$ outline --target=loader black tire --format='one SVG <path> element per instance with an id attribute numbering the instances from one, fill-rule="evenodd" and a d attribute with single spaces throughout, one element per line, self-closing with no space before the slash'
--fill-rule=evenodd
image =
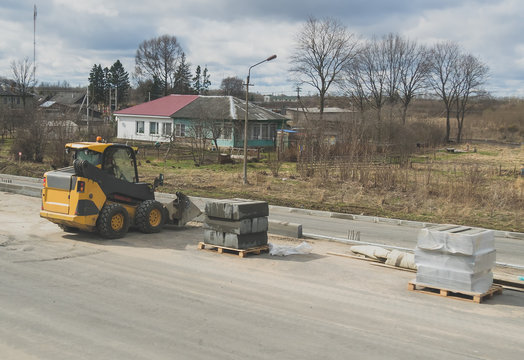
<path id="1" fill-rule="evenodd" d="M 73 163 L 73 167 L 76 175 L 80 176 L 81 177 L 85 177 L 83 169 L 84 169 L 84 163 L 86 160 L 75 159 Z"/>
<path id="2" fill-rule="evenodd" d="M 97 228 L 100 235 L 107 239 L 114 239 L 124 237 L 128 230 L 130 225 L 130 220 L 128 212 L 122 205 L 113 203 L 104 205 L 97 220 Z"/>
<path id="3" fill-rule="evenodd" d="M 165 223 L 165 213 L 163 205 L 159 202 L 155 200 L 145 200 L 137 207 L 135 221 L 138 228 L 141 232 L 146 233 L 156 233 L 161 231 Z"/>

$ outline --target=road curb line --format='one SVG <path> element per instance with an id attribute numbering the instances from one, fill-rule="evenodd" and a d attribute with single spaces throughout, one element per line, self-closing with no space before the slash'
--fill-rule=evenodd
<path id="1" fill-rule="evenodd" d="M 280 209 L 293 213 L 315 216 L 350 220 L 354 220 L 402 226 L 407 226 L 417 228 L 425 228 L 439 224 L 432 223 L 379 217 L 324 211 L 285 207 L 274 205 L 269 205 L 269 209 L 273 208 Z M 0 191 L 11 192 L 34 197 L 40 197 L 42 187 L 41 178 L 33 178 L 14 175 L 0 174 Z M 494 237 L 499 237 L 510 238 L 520 240 L 524 240 L 524 233 L 494 230 Z M 21 185 L 12 182 L 20 181 L 33 183 L 36 185 Z M 189 197 L 195 199 L 208 200 L 208 198 L 196 197 Z M 175 195 L 164 193 L 158 193 L 167 196 L 173 196 Z"/>

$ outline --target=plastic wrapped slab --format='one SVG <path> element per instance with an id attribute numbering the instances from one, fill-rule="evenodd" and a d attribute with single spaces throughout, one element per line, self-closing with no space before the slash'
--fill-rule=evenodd
<path id="1" fill-rule="evenodd" d="M 260 217 L 238 220 L 229 220 L 213 218 L 206 216 L 204 220 L 203 225 L 204 229 L 209 229 L 222 232 L 229 233 L 240 234 L 238 235 L 253 233 L 266 232 L 268 229 L 268 221 L 267 217 Z"/>
<path id="2" fill-rule="evenodd" d="M 420 230 L 417 239 L 417 245 L 420 249 L 437 251 L 436 250 L 447 253 L 456 253 L 466 255 L 474 255 L 479 252 L 490 250 L 494 249 L 494 234 L 492 230 L 477 229 L 453 225 L 444 225 Z"/>
<path id="3" fill-rule="evenodd" d="M 471 273 L 476 273 L 486 271 L 491 269 L 495 266 L 496 258 L 496 250 L 486 250 L 479 252 L 474 255 L 464 255 L 456 253 L 443 253 L 439 251 L 424 250 L 417 247 L 415 250 L 415 263 L 419 266 L 428 266 L 456 271 L 461 271 Z"/>
<path id="4" fill-rule="evenodd" d="M 416 282 L 420 284 L 425 284 L 437 288 L 444 288 L 450 290 L 459 292 L 461 291 L 468 292 L 483 293 L 489 290 L 493 282 L 493 274 L 490 270 L 477 273 L 470 273 L 450 270 L 448 269 L 432 267 L 421 265 L 417 268 Z"/>
<path id="5" fill-rule="evenodd" d="M 254 201 L 238 199 L 227 199 L 225 200 L 215 200 L 206 202 L 205 209 L 205 214 L 210 217 L 215 218 L 231 220 L 240 220 L 248 218 L 264 217 L 269 215 L 269 210 L 268 203 L 263 201 Z"/>
<path id="6" fill-rule="evenodd" d="M 240 234 L 227 233 L 206 229 L 204 231 L 204 243 L 214 245 L 232 248 L 235 249 L 247 249 L 260 246 L 267 245 L 268 239 L 267 232 L 254 233 L 248 234 L 238 235 Z"/>

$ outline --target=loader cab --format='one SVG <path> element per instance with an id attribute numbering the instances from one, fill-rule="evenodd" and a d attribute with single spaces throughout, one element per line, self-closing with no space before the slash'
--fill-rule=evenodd
<path id="1" fill-rule="evenodd" d="M 121 180 L 136 183 L 138 182 L 138 176 L 136 162 L 135 152 L 132 148 L 125 146 L 114 145 L 107 148 L 104 152 L 102 158 L 102 170 L 111 175 Z"/>
<path id="2" fill-rule="evenodd" d="M 66 151 L 72 154 L 72 161 L 78 159 L 85 160 L 110 175 L 118 179 L 133 183 L 139 183 L 135 152 L 135 149 L 127 145 L 115 144 L 87 143 L 73 143 L 66 147 Z"/>

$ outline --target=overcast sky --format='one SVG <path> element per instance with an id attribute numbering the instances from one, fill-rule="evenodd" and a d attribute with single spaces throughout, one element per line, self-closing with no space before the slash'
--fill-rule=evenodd
<path id="1" fill-rule="evenodd" d="M 0 76 L 11 77 L 10 61 L 26 58 L 33 59 L 33 5 L 37 5 L 36 43 L 37 81 L 42 82 L 68 81 L 71 86 L 86 85 L 89 73 L 94 63 L 110 67 L 118 58 L 131 75 L 134 70 L 134 56 L 140 42 L 164 34 L 175 35 L 181 44 L 194 71 L 197 65 L 207 66 L 211 75 L 212 88 L 218 88 L 223 78 L 233 75 L 245 79 L 249 66 L 276 53 L 277 59 L 254 68 L 251 75 L 252 91 L 292 95 L 296 85 L 288 81 L 289 59 L 293 49 L 295 36 L 309 16 L 335 18 L 347 26 L 349 30 L 365 39 L 375 35 L 380 37 L 390 32 L 397 33 L 429 45 L 442 40 L 456 41 L 468 52 L 478 57 L 490 67 L 490 77 L 486 89 L 496 96 L 524 96 L 524 3 L 518 0 L 318 0 L 121 0 L 0 0 Z"/>

